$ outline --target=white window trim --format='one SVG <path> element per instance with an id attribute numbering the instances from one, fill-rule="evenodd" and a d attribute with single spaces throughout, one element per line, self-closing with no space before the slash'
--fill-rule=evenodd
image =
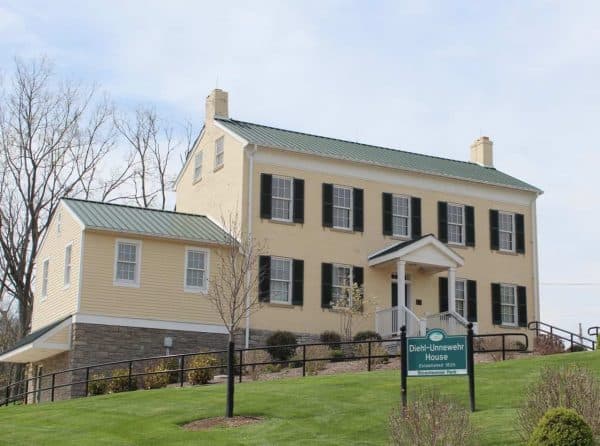
<path id="1" fill-rule="evenodd" d="M 224 141 L 224 136 L 221 136 L 215 140 L 214 153 L 214 168 L 215 170 L 220 168 L 224 166 L 224 150 L 225 152 Z M 221 144 L 222 149 L 220 153 L 222 153 L 223 154 L 222 158 L 222 162 L 219 164 L 217 163 L 218 157 L 219 151 L 218 153 L 219 141 L 222 141 L 222 146 Z"/>
<path id="2" fill-rule="evenodd" d="M 462 217 L 461 234 L 461 238 L 462 242 L 460 243 L 449 240 L 449 236 L 450 232 L 449 229 L 451 224 L 456 225 L 455 223 L 450 223 L 449 218 L 449 210 L 447 210 L 447 226 L 448 240 L 448 244 L 458 246 L 466 246 L 466 220 L 465 205 L 456 203 L 447 203 L 447 207 L 448 206 L 458 207 L 462 209 Z"/>
<path id="3" fill-rule="evenodd" d="M 518 326 L 519 317 L 518 310 L 519 310 L 518 305 L 518 296 L 517 292 L 518 292 L 517 285 L 513 284 L 500 283 L 500 308 L 501 326 L 507 326 L 514 327 Z M 502 318 L 503 313 L 502 310 L 502 306 L 507 304 L 502 304 L 502 288 L 504 287 L 513 289 L 514 297 L 514 316 L 515 322 L 505 322 Z"/>
<path id="4" fill-rule="evenodd" d="M 46 257 L 42 262 L 42 271 L 41 278 L 40 291 L 41 301 L 45 301 L 47 297 L 48 293 L 49 279 L 49 269 L 50 259 Z M 46 263 L 49 266 L 45 267 Z M 46 273 L 44 278 L 44 272 Z"/>
<path id="5" fill-rule="evenodd" d="M 337 264 L 333 264 L 333 268 L 341 268 L 339 267 L 348 268 L 349 270 L 349 285 L 345 287 L 336 285 L 333 282 L 334 282 L 332 273 L 332 295 L 333 297 L 333 289 L 336 288 L 343 288 L 351 290 L 353 285 L 354 285 L 353 270 L 354 270 L 353 265 L 335 263 Z M 349 302 L 350 306 L 352 303 L 352 293 L 350 293 L 349 296 L 350 301 Z M 334 307 L 335 306 L 335 302 L 333 302 Z"/>
<path id="6" fill-rule="evenodd" d="M 354 195 L 353 191 L 353 187 L 349 186 L 345 186 L 334 184 L 332 187 L 333 196 L 332 199 L 332 218 L 333 228 L 346 231 L 353 231 L 353 195 Z M 346 209 L 346 208 L 335 206 L 335 188 L 341 189 L 350 190 L 350 197 L 349 220 L 349 227 L 339 226 L 335 226 L 335 209 L 336 207 L 340 209 Z"/>
<path id="7" fill-rule="evenodd" d="M 399 194 L 392 194 L 392 236 L 398 238 L 407 239 L 411 238 L 412 230 L 411 223 L 412 225 L 412 216 L 411 201 L 411 197 L 407 195 Z M 407 199 L 408 203 L 407 229 L 407 235 L 398 234 L 394 233 L 394 228 L 393 221 L 394 217 L 405 217 L 398 214 L 393 214 L 393 202 L 394 198 L 403 198 Z"/>
<path id="8" fill-rule="evenodd" d="M 203 151 L 199 150 L 194 156 L 193 177 L 193 181 L 194 183 L 202 179 L 202 171 L 204 162 L 203 157 Z M 198 157 L 200 157 L 200 171 L 199 175 L 197 175 L 198 165 Z"/>
<path id="9" fill-rule="evenodd" d="M 113 286 L 140 288 L 142 253 L 142 240 L 128 239 L 119 238 L 115 239 L 114 259 Z M 132 244 L 136 245 L 137 249 L 136 254 L 136 264 L 135 275 L 136 277 L 134 281 L 125 280 L 121 279 L 117 279 L 118 248 L 119 243 L 123 243 Z"/>
<path id="10" fill-rule="evenodd" d="M 271 177 L 274 178 L 281 179 L 290 181 L 290 188 L 289 211 L 289 217 L 288 219 L 272 217 L 271 219 L 275 221 L 289 222 L 293 222 L 293 213 L 294 191 L 293 177 L 274 175 Z M 280 199 L 286 199 L 281 197 L 274 197 L 272 190 L 271 192 L 271 201 L 273 198 Z"/>
<path id="11" fill-rule="evenodd" d="M 184 288 L 184 292 L 188 293 L 205 294 L 208 292 L 210 273 L 210 249 L 194 246 L 185 246 L 184 265 L 184 280 L 183 284 Z M 205 253 L 204 285 L 202 287 L 190 286 L 187 285 L 188 256 L 188 251 L 196 251 Z"/>
<path id="12" fill-rule="evenodd" d="M 269 303 L 275 304 L 288 305 L 292 305 L 293 280 L 293 260 L 290 258 L 275 256 L 271 256 L 271 263 L 273 259 L 287 261 L 289 265 L 288 291 L 288 302 L 278 301 L 271 301 L 271 287 L 269 283 Z M 272 279 L 272 274 L 269 278 L 269 282 L 273 280 L 281 282 L 281 280 L 277 279 Z"/>
<path id="13" fill-rule="evenodd" d="M 65 245 L 64 253 L 63 278 L 63 289 L 67 289 L 71 287 L 73 268 L 73 242 L 71 241 Z M 69 269 L 69 282 L 66 281 L 67 276 L 66 272 L 67 270 L 66 255 L 68 247 L 70 247 L 70 257 L 69 262 L 70 260 Z"/>
<path id="14" fill-rule="evenodd" d="M 515 214 L 510 212 L 498 211 L 498 245 L 499 251 L 503 252 L 516 253 L 516 235 L 515 218 Z M 509 215 L 512 219 L 512 249 L 502 248 L 501 243 L 501 239 L 500 235 L 503 233 L 511 233 L 510 231 L 502 230 L 500 222 L 501 218 L 501 215 Z"/>
<path id="15" fill-rule="evenodd" d="M 468 299 L 468 286 L 467 279 L 460 278 L 456 278 L 458 279 L 455 279 L 455 286 L 456 288 L 456 284 L 460 282 L 463 283 L 464 288 L 464 299 L 463 304 L 464 314 L 460 314 L 457 310 L 456 312 L 466 319 L 468 318 L 468 309 L 467 305 Z M 455 307 L 456 305 L 456 301 L 460 299 L 458 299 L 458 295 L 455 289 Z M 455 309 L 456 311 L 456 306 Z"/>

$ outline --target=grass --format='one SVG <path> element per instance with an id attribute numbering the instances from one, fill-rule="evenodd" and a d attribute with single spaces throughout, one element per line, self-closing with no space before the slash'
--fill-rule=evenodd
<path id="1" fill-rule="evenodd" d="M 178 426 L 194 419 L 221 416 L 224 411 L 225 387 L 221 385 L 141 391 L 36 405 L 0 408 L 0 444 L 15 445 L 248 445 L 275 445 L 298 444 L 325 445 L 379 445 L 388 443 L 387 418 L 391 408 L 399 402 L 399 371 L 382 371 L 288 379 L 276 381 L 244 383 L 236 386 L 236 413 L 240 415 L 257 415 L 267 418 L 264 423 L 226 430 L 221 428 L 203 432 L 186 432 Z M 516 411 L 522 399 L 523 389 L 538 376 L 540 368 L 545 365 L 556 366 L 575 363 L 591 368 L 600 375 L 600 352 L 567 354 L 476 365 L 476 385 L 477 409 L 472 418 L 477 428 L 481 445 L 504 445 L 519 444 L 518 433 L 515 429 Z M 468 402 L 467 377 L 433 378 L 408 378 L 409 398 L 422 389 L 435 387 L 442 393 L 455 396 L 466 406 Z"/>

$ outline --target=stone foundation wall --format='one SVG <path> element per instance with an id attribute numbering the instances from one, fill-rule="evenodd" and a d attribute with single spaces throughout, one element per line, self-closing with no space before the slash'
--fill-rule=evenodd
<path id="1" fill-rule="evenodd" d="M 266 339 L 275 331 L 267 330 L 260 330 L 250 329 L 250 347 L 266 346 Z M 296 335 L 297 343 L 313 343 L 320 342 L 320 334 L 302 333 L 293 333 Z M 245 332 L 242 328 L 235 336 L 236 348 L 242 348 L 245 344 Z"/>
<path id="2" fill-rule="evenodd" d="M 30 390 L 37 390 L 48 388 L 52 386 L 52 376 L 47 376 L 42 378 L 38 381 L 35 377 L 38 366 L 42 366 L 42 374 L 45 375 L 71 368 L 71 352 L 65 352 L 60 354 L 39 362 L 33 364 L 28 373 L 28 377 L 33 378 L 28 386 Z M 42 390 L 28 396 L 28 402 L 42 402 L 51 401 L 52 397 L 52 390 Z M 67 386 L 55 388 L 54 393 L 54 401 L 68 399 L 71 397 L 71 385 Z M 70 383 L 72 379 L 72 373 L 61 373 L 54 376 L 55 386 Z"/>

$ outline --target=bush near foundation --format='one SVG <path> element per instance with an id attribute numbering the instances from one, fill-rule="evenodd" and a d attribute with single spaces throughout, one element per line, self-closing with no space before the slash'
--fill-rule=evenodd
<path id="1" fill-rule="evenodd" d="M 270 355 L 274 360 L 281 361 L 287 361 L 293 356 L 296 350 L 297 340 L 295 335 L 288 331 L 276 331 L 269 336 L 266 341 L 266 345 L 273 348 L 268 349 Z"/>
<path id="2" fill-rule="evenodd" d="M 110 393 L 118 393 L 137 389 L 137 381 L 136 377 L 132 377 L 131 382 L 131 389 L 129 383 L 129 371 L 126 369 L 117 369 L 112 372 L 112 379 L 109 380 L 108 388 Z"/>
<path id="3" fill-rule="evenodd" d="M 88 395 L 102 395 L 108 393 L 109 388 L 109 384 L 108 380 L 104 379 L 105 375 L 100 373 L 98 374 L 91 375 L 90 380 L 91 380 L 88 384 Z"/>
<path id="4" fill-rule="evenodd" d="M 186 364 L 186 368 L 193 368 L 194 370 L 189 371 L 187 374 L 187 381 L 194 385 L 206 384 L 212 380 L 214 376 L 215 370 L 214 368 L 205 368 L 218 365 L 219 363 L 215 356 L 208 354 L 196 356 Z"/>
<path id="5" fill-rule="evenodd" d="M 327 343 L 329 348 L 332 350 L 340 350 L 341 335 L 334 331 L 325 331 L 320 334 L 320 341 L 323 343 Z"/>
<path id="6" fill-rule="evenodd" d="M 168 369 L 165 363 L 160 363 L 156 365 L 145 369 L 145 372 L 150 374 L 143 376 L 143 385 L 144 389 L 155 389 L 165 387 L 169 384 L 169 373 L 166 372 Z"/>
<path id="7" fill-rule="evenodd" d="M 594 446 L 594 438 L 591 428 L 577 412 L 571 409 L 561 408 L 557 408 L 548 410 L 533 432 L 527 446 Z"/>
<path id="8" fill-rule="evenodd" d="M 380 335 L 376 332 L 367 330 L 368 331 L 361 331 L 355 334 L 353 338 L 354 341 L 377 340 L 381 340 L 382 339 Z"/>

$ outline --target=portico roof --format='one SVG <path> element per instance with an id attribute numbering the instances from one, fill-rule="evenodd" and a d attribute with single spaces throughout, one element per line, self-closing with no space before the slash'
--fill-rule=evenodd
<path id="1" fill-rule="evenodd" d="M 445 244 L 441 242 L 432 234 L 428 234 L 412 240 L 399 242 L 371 254 L 368 258 L 368 262 L 369 266 L 375 266 L 391 262 L 404 261 L 408 264 L 413 264 L 418 265 L 436 270 L 442 270 L 450 268 L 457 268 L 463 266 L 464 262 L 463 258 Z"/>
<path id="2" fill-rule="evenodd" d="M 71 315 L 65 318 L 47 325 L 29 334 L 21 339 L 10 349 L 0 354 L 0 362 L 23 363 L 36 362 L 69 350 L 71 349 L 70 341 Z"/>

